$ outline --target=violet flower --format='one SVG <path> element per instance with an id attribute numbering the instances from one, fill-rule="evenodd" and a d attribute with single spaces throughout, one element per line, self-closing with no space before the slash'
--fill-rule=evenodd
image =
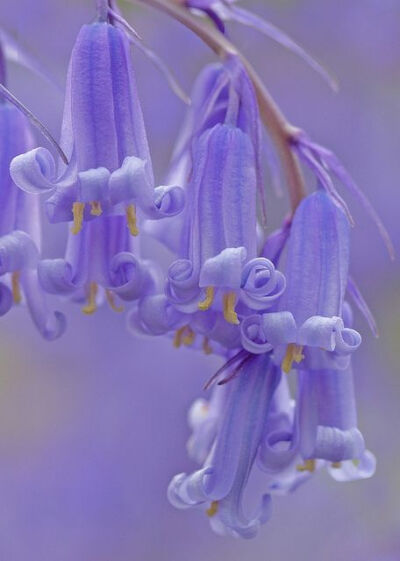
<path id="1" fill-rule="evenodd" d="M 357 427 L 350 356 L 361 344 L 361 336 L 347 325 L 351 322 L 344 306 L 344 298 L 348 280 L 349 250 L 349 225 L 346 216 L 326 192 L 320 190 L 305 199 L 296 211 L 289 238 L 286 274 L 287 278 L 287 288 L 279 304 L 281 311 L 246 318 L 241 327 L 243 344 L 248 351 L 257 353 L 273 351 L 275 360 L 282 365 L 283 372 L 290 372 L 294 364 L 299 376 L 298 399 L 296 417 L 293 422 L 291 449 L 298 450 L 305 461 L 304 468 L 314 472 L 316 459 L 322 459 L 332 462 L 332 467 L 339 468 L 344 460 L 360 460 L 364 453 L 364 440 Z"/>
<path id="2" fill-rule="evenodd" d="M 203 468 L 189 475 L 182 473 L 173 477 L 168 490 L 168 496 L 173 505 L 179 508 L 205 506 L 212 528 L 218 533 L 247 538 L 254 537 L 260 526 L 268 520 L 270 513 L 270 498 L 268 494 L 262 496 L 259 511 L 250 519 L 244 514 L 242 499 L 260 444 L 265 423 L 268 416 L 272 397 L 279 382 L 280 374 L 267 355 L 256 357 L 247 357 L 244 361 L 239 375 L 223 387 L 216 388 L 225 394 L 216 402 L 210 405 L 213 409 L 208 426 L 192 417 L 192 422 L 195 426 L 195 432 L 189 444 L 193 456 L 202 460 L 208 452 Z"/>
<path id="3" fill-rule="evenodd" d="M 37 268 L 41 250 L 41 223 L 39 201 L 34 197 L 20 191 L 14 183 L 9 172 L 10 162 L 14 156 L 29 149 L 34 145 L 33 138 L 28 122 L 18 109 L 6 101 L 0 100 L 0 213 L 0 274 L 2 278 L 0 285 L 0 315 L 4 315 L 11 307 L 25 301 L 34 324 L 45 339 L 52 340 L 57 338 L 65 331 L 65 317 L 59 312 L 50 312 L 44 293 L 38 281 Z"/>
<path id="4" fill-rule="evenodd" d="M 137 92 L 131 61 L 129 40 L 123 31 L 104 21 L 98 21 L 81 28 L 72 52 L 68 75 L 62 132 L 60 144 L 70 162 L 67 166 L 61 161 L 55 163 L 50 153 L 45 148 L 39 148 L 18 157 L 12 162 L 11 173 L 16 183 L 27 192 L 52 194 L 45 204 L 50 221 L 74 221 L 72 232 L 76 234 L 80 232 L 84 221 L 90 221 L 102 215 L 125 215 L 131 234 L 135 236 L 138 232 L 136 210 L 151 218 L 159 218 L 176 214 L 182 209 L 183 201 L 182 191 L 177 187 L 159 187 L 154 190 L 154 178 L 142 113 Z"/>
<path id="5" fill-rule="evenodd" d="M 191 314 L 197 309 L 205 311 L 211 308 L 221 311 L 228 323 L 239 324 L 236 308 L 238 301 L 244 306 L 256 310 L 268 309 L 283 292 L 285 284 L 283 275 L 277 271 L 269 259 L 257 257 L 257 215 L 256 211 L 257 189 L 260 182 L 258 161 L 259 139 L 257 106 L 252 88 L 243 93 L 242 82 L 249 86 L 248 79 L 238 60 L 234 58 L 230 63 L 235 65 L 236 77 L 231 82 L 223 120 L 193 139 L 191 179 L 187 187 L 187 228 L 182 237 L 178 254 L 180 258 L 169 267 L 166 294 L 176 308 Z M 257 127 L 254 135 L 247 134 L 253 127 Z"/>
<path id="6" fill-rule="evenodd" d="M 41 282 L 48 292 L 58 294 L 72 293 L 76 297 L 86 297 L 89 303 L 82 309 L 86 313 L 94 312 L 104 293 L 112 309 L 119 311 L 123 309 L 115 300 L 116 295 L 125 301 L 145 296 L 154 291 L 155 279 L 148 262 L 141 261 L 136 237 L 144 217 L 159 218 L 176 214 L 183 208 L 183 191 L 178 187 L 154 187 L 154 179 L 142 114 L 130 61 L 129 41 L 124 32 L 102 20 L 82 27 L 73 50 L 69 67 L 61 144 L 70 161 L 67 167 L 58 161 L 59 175 L 55 179 L 55 164 L 49 152 L 42 147 L 15 158 L 10 168 L 13 178 L 23 190 L 35 193 L 46 191 L 52 193 L 45 205 L 51 221 L 74 219 L 68 242 L 65 259 L 44 260 L 39 267 Z"/>

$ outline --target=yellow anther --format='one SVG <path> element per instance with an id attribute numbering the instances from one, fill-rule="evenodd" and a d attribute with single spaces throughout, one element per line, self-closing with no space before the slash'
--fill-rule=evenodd
<path id="1" fill-rule="evenodd" d="M 208 337 L 204 337 L 202 345 L 202 349 L 205 354 L 207 355 L 212 354 L 213 351 L 211 346 L 210 346 Z"/>
<path id="2" fill-rule="evenodd" d="M 223 314 L 226 321 L 231 324 L 237 325 L 240 323 L 237 315 L 235 311 L 236 300 L 236 296 L 235 292 L 229 292 L 223 295 Z"/>
<path id="3" fill-rule="evenodd" d="M 90 204 L 91 209 L 90 214 L 95 216 L 99 216 L 101 215 L 103 211 L 102 210 L 101 203 L 98 201 L 94 201 L 90 202 Z"/>
<path id="4" fill-rule="evenodd" d="M 180 348 L 182 344 L 182 339 L 186 326 L 185 326 L 176 330 L 174 336 L 173 342 L 173 346 L 176 348 Z"/>
<path id="5" fill-rule="evenodd" d="M 208 310 L 211 306 L 213 302 L 215 293 L 215 288 L 212 286 L 210 286 L 206 288 L 206 295 L 204 299 L 198 303 L 198 306 L 199 310 L 204 311 Z"/>
<path id="6" fill-rule="evenodd" d="M 193 344 L 195 337 L 195 333 L 189 325 L 186 325 L 176 330 L 173 341 L 173 346 L 176 348 L 180 348 L 182 345 L 189 346 Z"/>
<path id="7" fill-rule="evenodd" d="M 98 291 L 98 287 L 97 283 L 93 282 L 91 282 L 89 286 L 88 300 L 88 304 L 82 308 L 82 312 L 88 315 L 92 314 L 96 311 L 97 307 L 96 302 L 96 298 Z"/>
<path id="8" fill-rule="evenodd" d="M 302 351 L 303 347 L 295 344 L 289 344 L 287 347 L 286 353 L 281 365 L 282 369 L 286 374 L 290 373 L 292 368 L 293 362 L 300 363 L 304 358 Z"/>
<path id="9" fill-rule="evenodd" d="M 315 470 L 316 464 L 316 460 L 314 459 L 308 459 L 301 465 L 297 465 L 296 469 L 298 470 L 296 471 L 303 472 L 308 471 L 312 474 Z"/>
<path id="10" fill-rule="evenodd" d="M 22 299 L 21 291 L 20 286 L 20 273 L 21 272 L 17 271 L 12 273 L 11 277 L 12 291 L 13 302 L 16 304 L 20 304 Z"/>
<path id="11" fill-rule="evenodd" d="M 182 343 L 186 346 L 191 346 L 193 343 L 195 339 L 195 333 L 190 326 L 186 326 L 182 335 Z"/>
<path id="12" fill-rule="evenodd" d="M 343 464 L 339 461 L 335 462 L 332 462 L 331 466 L 333 467 L 331 468 L 340 469 L 342 465 Z"/>
<path id="13" fill-rule="evenodd" d="M 218 511 L 219 505 L 218 501 L 212 501 L 209 508 L 206 511 L 206 513 L 208 517 L 212 517 L 216 515 Z"/>
<path id="14" fill-rule="evenodd" d="M 126 211 L 126 217 L 129 230 L 132 236 L 136 236 L 140 233 L 137 226 L 136 209 L 135 205 L 131 204 L 127 206 Z"/>
<path id="15" fill-rule="evenodd" d="M 120 313 L 124 310 L 123 306 L 117 306 L 116 302 L 115 301 L 115 295 L 111 290 L 107 289 L 106 289 L 105 293 L 106 295 L 106 299 L 111 309 L 115 312 Z"/>
<path id="16" fill-rule="evenodd" d="M 74 202 L 73 205 L 72 209 L 73 217 L 73 225 L 71 229 L 72 234 L 77 234 L 81 231 L 83 222 L 84 214 L 85 203 L 79 202 Z"/>
<path id="17" fill-rule="evenodd" d="M 358 459 L 353 459 L 352 462 L 355 467 L 358 467 L 360 463 L 360 460 Z"/>

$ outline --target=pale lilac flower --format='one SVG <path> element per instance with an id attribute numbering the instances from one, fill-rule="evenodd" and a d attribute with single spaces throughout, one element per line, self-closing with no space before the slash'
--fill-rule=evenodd
<path id="1" fill-rule="evenodd" d="M 267 493 L 262 496 L 258 511 L 249 519 L 243 509 L 243 495 L 261 442 L 264 426 L 269 414 L 272 399 L 280 378 L 279 370 L 273 365 L 267 355 L 252 357 L 248 355 L 243 361 L 239 375 L 223 387 L 217 386 L 216 390 L 224 394 L 217 399 L 214 395 L 213 402 L 208 405 L 198 401 L 191 413 L 191 422 L 195 432 L 189 442 L 189 449 L 195 458 L 205 463 L 202 468 L 189 475 L 182 473 L 173 477 L 168 490 L 168 496 L 173 505 L 179 508 L 204 507 L 209 517 L 212 528 L 218 533 L 247 538 L 254 537 L 260 526 L 268 520 L 270 513 L 270 497 Z M 199 411 L 202 407 L 209 408 L 209 414 L 204 410 L 205 419 L 199 419 Z"/>
<path id="2" fill-rule="evenodd" d="M 132 235 L 137 235 L 136 208 L 147 217 L 156 218 L 172 215 L 180 211 L 183 205 L 182 191 L 177 187 L 159 187 L 154 190 L 154 178 L 144 123 L 131 62 L 129 41 L 124 32 L 105 22 L 101 21 L 82 27 L 73 49 L 69 68 L 61 140 L 61 146 L 69 161 L 67 167 L 61 160 L 56 164 L 47 149 L 39 148 L 17 158 L 12 163 L 11 172 L 16 183 L 27 192 L 52 194 L 46 202 L 48 216 L 52 222 L 74 220 L 73 233 L 79 233 L 84 221 L 92 221 L 102 214 L 111 215 L 125 215 Z"/>
<path id="3" fill-rule="evenodd" d="M 39 201 L 34 197 L 20 191 L 11 178 L 9 171 L 10 162 L 14 156 L 34 146 L 33 138 L 28 122 L 18 109 L 6 101 L 0 99 L 0 274 L 2 278 L 0 285 L 0 315 L 5 314 L 13 304 L 26 303 L 33 322 L 44 338 L 51 340 L 55 339 L 63 333 L 65 328 L 65 317 L 59 312 L 50 312 L 44 293 L 38 282 L 37 267 L 41 250 L 41 223 Z"/>

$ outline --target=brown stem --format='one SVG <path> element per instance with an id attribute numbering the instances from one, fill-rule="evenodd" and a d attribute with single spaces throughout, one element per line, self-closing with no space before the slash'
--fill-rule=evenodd
<path id="1" fill-rule="evenodd" d="M 235 55 L 240 59 L 253 83 L 258 100 L 261 117 L 275 144 L 281 160 L 282 167 L 286 177 L 289 193 L 292 212 L 294 212 L 305 195 L 304 183 L 298 160 L 290 145 L 298 129 L 289 123 L 273 99 L 256 71 L 251 64 L 231 42 L 222 34 L 218 30 L 192 15 L 189 10 L 182 6 L 181 0 L 138 0 L 144 3 L 150 5 L 169 15 L 187 27 L 203 40 L 220 58 L 224 59 L 231 55 Z"/>

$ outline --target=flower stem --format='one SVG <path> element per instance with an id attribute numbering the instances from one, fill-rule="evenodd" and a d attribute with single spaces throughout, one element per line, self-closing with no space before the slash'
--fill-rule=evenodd
<path id="1" fill-rule="evenodd" d="M 304 182 L 298 160 L 291 148 L 291 142 L 299 130 L 289 123 L 275 102 L 258 74 L 251 64 L 233 44 L 218 30 L 192 15 L 189 10 L 182 6 L 181 0 L 138 0 L 162 11 L 181 23 L 191 30 L 200 38 L 223 60 L 231 55 L 237 56 L 245 67 L 254 86 L 258 101 L 261 117 L 276 146 L 286 178 L 289 194 L 292 212 L 296 210 L 298 205 L 305 196 Z"/>
<path id="2" fill-rule="evenodd" d="M 108 20 L 109 4 L 108 0 L 96 0 L 96 6 L 97 10 L 98 20 L 104 22 Z"/>

